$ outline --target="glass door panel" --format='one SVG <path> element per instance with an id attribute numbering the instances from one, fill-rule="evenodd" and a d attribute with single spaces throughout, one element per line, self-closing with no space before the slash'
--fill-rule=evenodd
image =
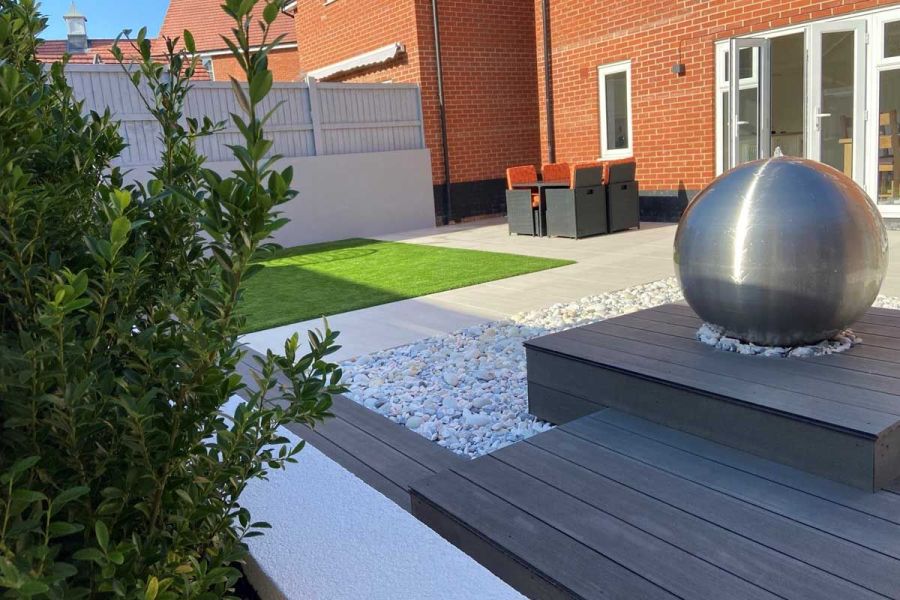
<path id="1" fill-rule="evenodd" d="M 864 139 L 865 26 L 865 21 L 844 21 L 832 23 L 819 24 L 811 26 L 811 99 L 812 103 L 810 156 L 815 159 L 832 166 L 861 183 L 863 175 Z"/>
<path id="2" fill-rule="evenodd" d="M 900 115 L 900 68 L 884 70 L 879 73 L 878 149 L 877 164 L 877 201 L 879 205 L 900 206 L 900 127 L 898 127 L 898 115 Z"/>
<path id="3" fill-rule="evenodd" d="M 806 61 L 805 32 L 799 32 L 771 38 L 770 55 L 771 106 L 771 132 L 770 155 L 779 147 L 785 156 L 805 157 L 805 92 L 806 78 L 805 65 Z"/>
<path id="4" fill-rule="evenodd" d="M 770 41 L 763 39 L 732 39 L 726 57 L 726 75 L 730 89 L 723 95 L 727 107 L 724 131 L 726 166 L 731 168 L 740 164 L 768 156 L 770 148 L 768 50 Z M 732 73 L 738 73 L 740 77 L 734 78 L 727 77 Z"/>

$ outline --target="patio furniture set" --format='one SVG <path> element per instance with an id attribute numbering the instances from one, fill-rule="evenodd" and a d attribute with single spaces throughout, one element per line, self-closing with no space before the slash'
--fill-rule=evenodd
<path id="1" fill-rule="evenodd" d="M 580 238 L 640 227 L 638 183 L 635 179 L 635 159 L 628 159 L 570 165 L 566 163 L 544 164 L 540 180 L 534 165 L 516 166 L 507 169 L 507 215 L 510 234 Z"/>

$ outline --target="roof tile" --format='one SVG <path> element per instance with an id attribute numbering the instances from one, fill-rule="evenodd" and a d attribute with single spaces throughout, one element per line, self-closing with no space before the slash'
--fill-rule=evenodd
<path id="1" fill-rule="evenodd" d="M 115 42 L 115 39 L 89 39 L 87 51 L 78 53 L 70 54 L 69 64 L 117 64 L 117 61 L 113 55 L 111 49 Z M 67 53 L 67 40 L 45 40 L 37 49 L 37 59 L 43 63 L 60 62 Z M 139 60 L 139 53 L 128 43 L 124 41 L 119 44 L 125 60 L 129 62 Z M 202 64 L 198 64 L 193 81 L 206 81 L 210 80 L 209 72 Z M 157 51 L 158 40 L 153 40 L 153 55 L 156 60 L 162 60 L 163 56 L 162 47 Z"/>
<path id="2" fill-rule="evenodd" d="M 180 37 L 185 29 L 190 30 L 194 38 L 198 52 L 208 52 L 228 49 L 222 39 L 223 35 L 230 37 L 233 21 L 221 8 L 222 0 L 171 0 L 160 31 L 160 38 L 168 38 Z M 274 22 L 270 31 L 270 39 L 284 34 L 283 43 L 296 43 L 296 32 L 293 18 L 282 13 Z M 260 1 L 254 10 L 254 23 L 251 33 L 251 44 L 255 46 L 260 44 L 262 37 L 259 23 L 266 1 Z"/>

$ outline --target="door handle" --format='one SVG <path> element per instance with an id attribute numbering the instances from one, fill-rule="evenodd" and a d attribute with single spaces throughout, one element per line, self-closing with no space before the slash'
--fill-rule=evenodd
<path id="1" fill-rule="evenodd" d="M 833 114 L 829 113 L 818 112 L 822 109 L 818 105 L 814 114 L 815 120 L 815 131 L 821 131 L 821 120 L 827 117 L 831 117 Z"/>
<path id="2" fill-rule="evenodd" d="M 744 125 L 748 125 L 751 123 L 748 121 L 737 121 L 737 125 L 740 126 Z"/>

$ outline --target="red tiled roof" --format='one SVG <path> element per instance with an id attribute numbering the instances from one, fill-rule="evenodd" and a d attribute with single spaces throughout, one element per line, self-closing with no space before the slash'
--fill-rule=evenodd
<path id="1" fill-rule="evenodd" d="M 184 29 L 191 30 L 198 52 L 207 52 L 228 49 L 222 39 L 223 35 L 230 38 L 233 21 L 221 8 L 222 0 L 171 0 L 160 31 L 160 38 L 182 37 Z M 280 35 L 285 35 L 281 43 L 296 43 L 296 32 L 293 18 L 281 13 L 271 26 L 269 39 L 273 40 Z M 254 11 L 254 20 L 251 33 L 251 45 L 256 46 L 261 42 L 262 36 L 258 23 L 262 18 L 262 12 L 266 4 L 264 0 L 259 2 Z"/>
<path id="2" fill-rule="evenodd" d="M 91 39 L 88 43 L 88 49 L 84 52 L 70 54 L 69 64 L 117 64 L 117 60 L 113 55 L 111 49 L 115 42 L 115 39 Z M 37 59 L 43 63 L 51 63 L 61 61 L 67 52 L 67 40 L 45 40 L 37 49 Z M 120 45 L 125 61 L 139 60 L 139 55 L 127 41 L 121 41 Z M 210 81 L 209 72 L 202 64 L 198 64 L 194 77 L 194 81 Z M 158 50 L 154 47 L 158 44 L 158 40 L 152 40 L 154 48 L 153 55 L 157 60 L 161 60 L 163 54 L 162 49 Z"/>

